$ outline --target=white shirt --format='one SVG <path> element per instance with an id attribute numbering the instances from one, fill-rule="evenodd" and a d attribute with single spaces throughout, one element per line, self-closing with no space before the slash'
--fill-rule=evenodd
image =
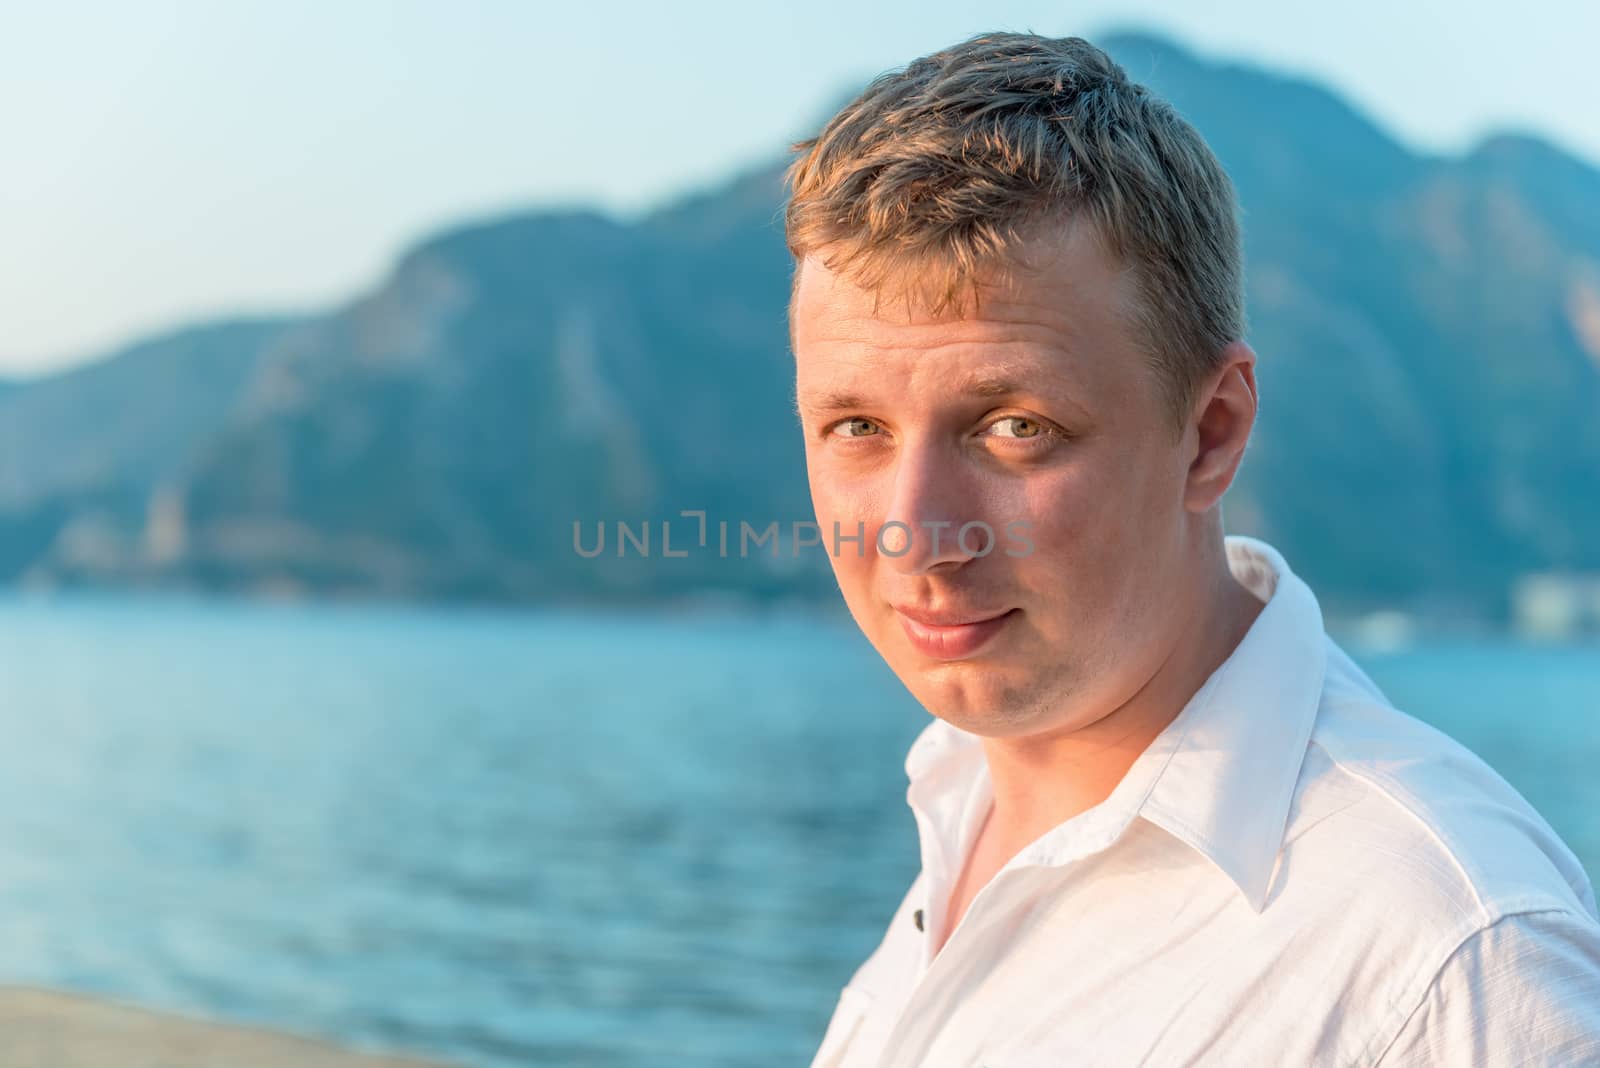
<path id="1" fill-rule="evenodd" d="M 1042 1068 L 1046 1066 L 1180 1066 L 1600 1065 L 1600 931 L 1594 890 L 1576 858 L 1526 800 L 1466 747 L 1395 708 L 1325 632 L 1318 600 L 1273 547 L 1257 539 L 1229 536 L 1226 549 L 1233 574 L 1267 603 L 1243 640 L 1140 756 L 1107 799 L 1040 836 L 981 889 L 937 956 L 930 955 L 953 887 L 993 796 L 978 738 L 935 719 L 915 742 L 906 761 L 923 865 L 881 943 L 845 986 L 812 1068 Z"/>

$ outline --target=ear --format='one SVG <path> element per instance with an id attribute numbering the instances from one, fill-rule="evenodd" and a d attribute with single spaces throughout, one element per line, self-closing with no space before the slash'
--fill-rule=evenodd
<path id="1" fill-rule="evenodd" d="M 1243 456 L 1257 414 L 1258 394 L 1254 370 L 1257 354 L 1241 339 L 1224 348 L 1222 366 L 1205 379 L 1197 399 L 1191 433 L 1186 439 L 1192 443 L 1193 452 L 1185 490 L 1185 508 L 1199 514 L 1213 507 L 1231 485 Z"/>

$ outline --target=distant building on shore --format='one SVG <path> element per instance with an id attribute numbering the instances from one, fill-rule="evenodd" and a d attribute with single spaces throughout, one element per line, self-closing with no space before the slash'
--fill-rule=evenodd
<path id="1" fill-rule="evenodd" d="M 1511 601 L 1513 625 L 1519 636 L 1539 640 L 1563 640 L 1600 635 L 1600 573 L 1541 572 L 1524 575 L 1513 587 Z"/>

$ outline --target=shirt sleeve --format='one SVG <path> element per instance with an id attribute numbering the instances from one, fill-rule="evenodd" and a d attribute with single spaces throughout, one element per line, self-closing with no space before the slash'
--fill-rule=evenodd
<path id="1" fill-rule="evenodd" d="M 1508 915 L 1471 935 L 1442 966 L 1419 1003 L 1376 1063 L 1378 1068 L 1549 1066 L 1600 1065 L 1600 923 L 1586 915 L 1557 910 Z"/>

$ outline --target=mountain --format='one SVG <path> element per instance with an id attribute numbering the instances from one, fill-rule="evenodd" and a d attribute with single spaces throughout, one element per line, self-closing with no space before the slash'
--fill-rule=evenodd
<path id="1" fill-rule="evenodd" d="M 1308 82 L 1196 59 L 1158 38 L 1127 34 L 1110 45 L 1131 74 L 1174 102 L 1207 138 L 1236 182 L 1243 208 L 1252 343 L 1261 355 L 1262 402 L 1256 437 L 1235 491 L 1258 530 L 1304 561 L 1306 575 L 1345 601 L 1407 600 L 1504 615 L 1511 578 L 1527 570 L 1600 568 L 1600 212 L 1600 172 L 1529 137 L 1496 136 L 1461 159 L 1419 156 L 1405 149 L 1335 96 Z"/>
<path id="2" fill-rule="evenodd" d="M 574 601 L 650 599 L 707 590 L 836 598 L 824 556 L 757 551 L 738 559 L 738 527 L 810 519 L 784 318 L 790 268 L 781 233 L 781 158 L 630 224 L 591 213 L 531 212 L 464 225 L 420 241 L 373 291 L 312 320 L 209 327 L 131 349 L 84 370 L 0 392 L 0 440 L 13 443 L 0 467 L 0 573 L 32 584 L 125 583 L 402 596 Z M 1338 614 L 1391 605 L 1503 619 L 1510 582 L 1528 570 L 1600 570 L 1600 172 L 1531 137 L 1497 135 L 1460 158 L 1415 154 L 1330 92 L 1303 80 L 1201 59 L 1154 36 L 1124 33 L 1102 41 L 1139 78 L 1167 97 L 1206 135 L 1237 183 L 1244 211 L 1250 319 L 1263 398 L 1256 436 L 1225 509 L 1230 529 L 1272 539 Z M 706 510 L 711 547 L 670 559 L 660 552 L 660 523 L 670 520 L 675 551 L 696 533 L 680 509 Z M 616 555 L 616 520 L 652 524 L 652 555 Z M 591 546 L 598 522 L 609 528 L 606 552 L 590 560 L 574 550 L 573 523 Z M 730 524 L 730 559 L 715 552 L 718 519 Z"/>
<path id="3" fill-rule="evenodd" d="M 219 432 L 254 374 L 263 351 L 297 322 L 287 318 L 257 318 L 222 321 L 183 328 L 128 346 L 90 364 L 40 379 L 7 381 L 0 389 L 0 582 L 13 580 L 43 559 L 73 554 L 73 544 L 90 556 L 100 532 L 122 532 L 142 519 L 147 502 L 162 482 L 181 472 L 203 442 Z"/>

